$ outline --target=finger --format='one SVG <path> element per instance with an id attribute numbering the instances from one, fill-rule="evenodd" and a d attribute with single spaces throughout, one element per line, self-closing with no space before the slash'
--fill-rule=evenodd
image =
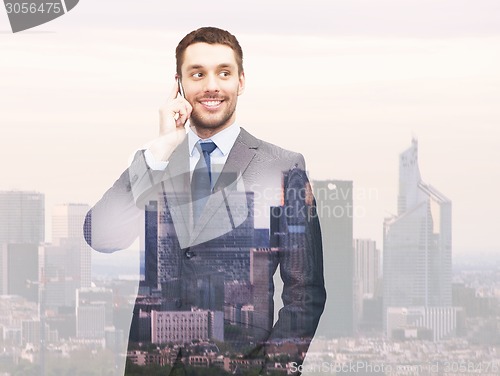
<path id="1" fill-rule="evenodd" d="M 179 118 L 179 114 L 186 106 L 185 102 L 186 103 L 184 99 L 180 97 L 177 97 L 165 105 L 165 112 L 168 113 L 176 120 Z"/>
<path id="2" fill-rule="evenodd" d="M 185 123 L 183 121 L 186 116 L 186 111 L 185 106 L 179 103 L 176 107 L 174 114 L 174 119 L 177 127 Z"/>
<path id="3" fill-rule="evenodd" d="M 179 110 L 178 114 L 179 116 L 177 120 L 176 121 L 176 125 L 179 126 L 183 126 L 189 118 L 190 114 L 190 112 L 188 108 L 188 106 L 184 105 Z"/>
<path id="4" fill-rule="evenodd" d="M 184 127 L 185 124 L 187 120 L 187 117 L 185 115 L 181 115 L 176 121 L 176 127 L 180 128 Z"/>

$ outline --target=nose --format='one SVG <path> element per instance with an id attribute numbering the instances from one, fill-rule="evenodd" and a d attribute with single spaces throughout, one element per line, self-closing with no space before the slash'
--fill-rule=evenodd
<path id="1" fill-rule="evenodd" d="M 205 83 L 205 92 L 219 92 L 219 86 L 217 78 L 218 77 L 214 74 L 210 74 L 206 76 Z"/>

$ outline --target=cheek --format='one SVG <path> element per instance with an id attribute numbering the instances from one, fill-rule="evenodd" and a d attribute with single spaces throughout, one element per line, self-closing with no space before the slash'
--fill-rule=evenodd
<path id="1" fill-rule="evenodd" d="M 183 86 L 186 97 L 192 99 L 199 95 L 201 91 L 200 86 L 193 82 L 189 82 L 183 85 Z"/>
<path id="2" fill-rule="evenodd" d="M 238 84 L 240 83 L 234 83 L 234 82 L 229 85 L 226 85 L 226 87 L 224 89 L 225 94 L 229 97 L 235 97 L 239 96 L 242 92 L 242 87 Z"/>

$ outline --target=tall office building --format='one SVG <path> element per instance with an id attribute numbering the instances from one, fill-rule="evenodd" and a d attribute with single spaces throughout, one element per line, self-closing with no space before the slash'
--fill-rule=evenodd
<path id="1" fill-rule="evenodd" d="M 144 263 L 145 267 L 144 271 L 145 275 L 145 285 L 152 289 L 157 289 L 158 287 L 158 201 L 150 201 L 145 208 L 145 228 Z"/>
<path id="2" fill-rule="evenodd" d="M 79 273 L 74 272 L 79 269 L 76 261 L 79 259 L 79 248 L 78 244 L 65 242 L 65 245 L 55 245 L 45 244 L 40 247 L 39 255 L 40 259 L 40 270 L 42 278 L 44 282 L 43 290 L 45 299 L 45 306 L 52 309 L 66 307 L 74 307 L 76 302 L 76 291 L 80 286 Z"/>
<path id="3" fill-rule="evenodd" d="M 311 218 L 316 218 L 316 208 L 313 204 L 313 199 L 311 187 L 307 181 L 306 172 L 297 168 L 283 174 L 282 206 L 270 207 L 270 245 L 287 256 L 280 259 L 280 267 L 295 276 L 303 275 L 301 282 L 307 285 L 308 278 L 318 271 L 310 268 L 313 264 L 311 260 L 312 255 L 307 252 L 307 247 L 316 246 L 315 239 L 319 239 L 319 233 L 312 233 L 318 229 L 307 230 Z M 312 331 L 313 317 L 307 317 L 294 307 L 280 311 L 280 329 L 288 333 L 297 333 L 297 330 Z M 311 304 L 312 298 L 308 301 L 308 292 L 294 297 L 296 306 Z M 258 317 L 259 307 L 254 299 L 254 321 Z M 290 298 L 291 294 L 284 291 L 282 296 Z M 267 264 L 272 265 L 271 258 Z"/>
<path id="4" fill-rule="evenodd" d="M 68 250 L 67 254 L 66 269 L 65 274 L 77 282 L 77 288 L 83 288 L 90 287 L 91 283 L 91 249 L 86 242 L 83 235 L 82 228 L 85 217 L 90 208 L 87 204 L 68 203 L 54 206 L 52 214 L 52 242 L 54 246 L 62 247 Z"/>
<path id="5" fill-rule="evenodd" d="M 45 235 L 45 199 L 44 194 L 30 191 L 0 191 L 0 244 L 11 243 L 33 244 L 37 245 L 45 240 Z"/>
<path id="6" fill-rule="evenodd" d="M 8 272 L 8 261 L 7 256 L 8 252 L 7 248 L 7 244 L 0 244 L 0 295 L 5 295 L 7 294 Z"/>
<path id="7" fill-rule="evenodd" d="M 148 213 L 148 231 L 145 235 L 150 238 L 145 240 L 147 244 L 154 244 L 154 238 L 157 237 L 156 273 L 154 269 L 155 265 L 154 249 L 149 252 L 145 253 L 145 275 L 153 276 L 156 274 L 157 282 L 156 284 L 158 288 L 163 284 L 178 278 L 177 274 L 179 264 L 181 261 L 181 251 L 175 228 L 168 204 L 168 200 L 160 193 L 158 199 L 160 203 L 157 207 L 157 228 L 154 232 L 154 211 Z"/>
<path id="8" fill-rule="evenodd" d="M 276 257 L 277 248 L 257 248 L 250 251 L 250 281 L 252 288 L 252 300 L 254 308 L 254 316 L 253 320 L 254 328 L 254 335 L 258 338 L 269 332 L 273 323 L 273 316 L 274 306 L 272 297 L 269 293 L 273 282 L 271 275 L 271 269 L 273 264 L 272 259 Z"/>
<path id="9" fill-rule="evenodd" d="M 78 338 L 95 339 L 104 339 L 105 332 L 105 328 L 113 326 L 113 293 L 111 289 L 101 288 L 83 288 L 76 291 L 76 334 Z"/>
<path id="10" fill-rule="evenodd" d="M 380 292 L 377 288 L 379 284 L 380 253 L 376 246 L 376 242 L 370 239 L 354 239 L 353 243 L 354 255 L 354 288 L 355 314 L 357 318 L 359 331 L 361 331 L 373 328 L 374 324 L 382 321 L 379 312 L 373 308 L 380 306 L 376 304 L 380 301 Z"/>
<path id="11" fill-rule="evenodd" d="M 44 194 L 30 191 L 0 191 L 0 294 L 18 294 L 34 301 L 38 301 L 38 245 L 45 240 L 45 207 Z"/>
<path id="12" fill-rule="evenodd" d="M 7 271 L 7 294 L 12 295 L 18 295 L 23 297 L 30 301 L 35 302 L 39 302 L 39 247 L 35 244 L 19 244 L 14 243 L 3 245 L 4 253 L 6 249 Z"/>
<path id="13" fill-rule="evenodd" d="M 368 295 L 372 296 L 374 295 L 379 278 L 380 258 L 380 253 L 376 246 L 376 242 L 370 239 L 354 239 L 353 246 L 354 244 L 354 264 L 355 274 L 359 280 L 361 294 L 364 296 Z"/>
<path id="14" fill-rule="evenodd" d="M 82 228 L 85 217 L 87 213 L 90 209 L 89 205 L 80 203 L 67 203 L 54 206 L 52 212 L 52 242 L 55 244 L 59 244 L 62 239 L 73 238 L 85 241 L 83 238 Z"/>
<path id="15" fill-rule="evenodd" d="M 418 142 L 413 138 L 411 147 L 399 155 L 399 181 L 398 214 L 384 220 L 384 259 L 383 263 L 384 295 L 384 313 L 390 307 L 409 307 L 413 306 L 434 307 L 449 307 L 452 303 L 451 285 L 452 269 L 452 236 L 451 213 L 452 205 L 450 200 L 432 186 L 422 181 L 418 164 Z"/>
<path id="16" fill-rule="evenodd" d="M 323 244 L 324 266 L 329 269 L 325 271 L 325 285 L 327 292 L 327 303 L 317 332 L 329 337 L 352 336 L 356 330 L 357 322 L 354 265 L 353 238 L 353 181 L 329 180 L 312 182 L 313 190 L 317 205 L 317 212 L 320 219 Z"/>

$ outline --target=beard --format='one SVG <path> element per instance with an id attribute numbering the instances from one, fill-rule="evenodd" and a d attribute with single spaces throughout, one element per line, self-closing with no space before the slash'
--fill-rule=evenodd
<path id="1" fill-rule="evenodd" d="M 207 111 L 203 111 L 203 109 L 197 109 L 193 105 L 193 110 L 190 117 L 190 121 L 192 125 L 198 129 L 211 130 L 217 130 L 218 128 L 222 128 L 227 125 L 232 118 L 235 112 L 236 108 L 236 103 L 224 100 L 223 104 L 228 104 L 228 108 L 224 108 L 219 111 L 215 113 L 210 113 Z M 201 103 L 196 105 L 202 107 Z"/>

